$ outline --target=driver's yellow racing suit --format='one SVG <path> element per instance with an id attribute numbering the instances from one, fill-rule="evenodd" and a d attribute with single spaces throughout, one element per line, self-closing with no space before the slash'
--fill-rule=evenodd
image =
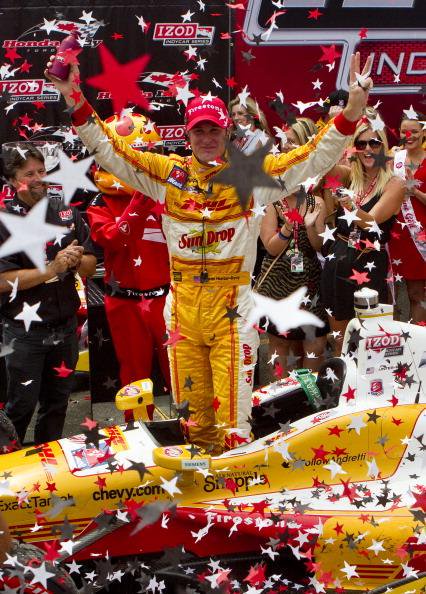
<path id="1" fill-rule="evenodd" d="M 252 306 L 251 275 L 255 261 L 257 240 L 262 217 L 250 210 L 256 204 L 266 204 L 279 198 L 283 191 L 257 188 L 246 211 L 242 212 L 235 188 L 215 183 L 212 177 L 228 165 L 204 166 L 194 157 L 168 156 L 136 151 L 112 135 L 87 102 L 73 113 L 73 122 L 83 142 L 101 166 L 126 183 L 157 201 L 164 201 L 163 228 L 168 245 L 171 270 L 171 290 L 167 298 L 165 313 L 173 394 L 176 403 L 189 402 L 190 416 L 186 426 L 191 442 L 217 453 L 225 447 L 232 447 L 250 440 L 250 423 L 252 380 L 258 345 L 258 332 L 252 327 L 247 327 L 246 319 Z M 264 162 L 264 170 L 273 177 L 281 177 L 289 194 L 308 178 L 326 174 L 339 159 L 356 125 L 341 114 L 308 143 L 286 154 L 268 155 Z"/>

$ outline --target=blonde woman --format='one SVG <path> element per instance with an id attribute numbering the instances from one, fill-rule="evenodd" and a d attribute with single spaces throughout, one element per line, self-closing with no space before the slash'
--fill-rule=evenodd
<path id="1" fill-rule="evenodd" d="M 277 352 L 281 366 L 280 375 L 290 371 L 291 361 L 296 356 L 298 367 L 306 367 L 317 371 L 322 361 L 326 345 L 327 323 L 327 316 L 319 297 L 320 288 L 321 266 L 316 254 L 322 246 L 322 240 L 318 233 L 324 232 L 324 221 L 326 214 L 324 200 L 310 193 L 298 207 L 297 195 L 291 194 L 268 206 L 262 221 L 260 236 L 266 251 L 259 274 L 256 281 L 255 290 L 261 294 L 277 300 L 286 297 L 303 285 L 308 288 L 306 308 L 323 320 L 325 324 L 323 328 L 300 328 L 294 329 L 284 335 L 280 335 L 272 323 L 267 326 L 270 355 Z M 287 152 L 298 146 L 305 144 L 317 133 L 314 122 L 308 118 L 299 118 L 286 133 L 287 141 L 282 145 L 283 152 Z"/>
<path id="2" fill-rule="evenodd" d="M 378 291 L 380 302 L 388 302 L 388 259 L 386 248 L 392 224 L 401 207 L 404 195 L 404 184 L 402 180 L 394 176 L 386 156 L 388 152 L 388 145 L 385 133 L 379 130 L 373 131 L 368 121 L 361 121 L 353 138 L 352 146 L 354 151 L 351 161 L 351 167 L 337 166 L 333 171 L 337 171 L 342 181 L 342 185 L 348 187 L 350 191 L 344 191 L 337 211 L 335 239 L 331 244 L 323 271 L 321 285 L 322 299 L 328 311 L 330 326 L 336 338 L 336 354 L 340 354 L 343 337 L 348 321 L 354 316 L 353 301 L 353 294 L 359 287 L 369 287 Z M 326 249 L 332 240 L 327 240 Z"/>
<path id="3" fill-rule="evenodd" d="M 245 105 L 241 104 L 238 97 L 229 103 L 228 109 L 234 125 L 235 132 L 233 142 L 241 151 L 248 155 L 266 143 L 270 136 L 269 128 L 264 114 L 254 99 L 250 97 L 246 98 Z"/>

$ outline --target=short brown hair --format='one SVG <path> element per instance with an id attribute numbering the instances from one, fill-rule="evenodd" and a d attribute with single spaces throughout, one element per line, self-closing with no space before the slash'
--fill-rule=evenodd
<path id="1" fill-rule="evenodd" d="M 17 142 L 14 146 L 10 146 L 5 150 L 3 146 L 2 154 L 3 164 L 3 174 L 7 180 L 13 179 L 16 175 L 17 171 L 31 158 L 35 159 L 44 164 L 45 160 L 41 151 L 32 144 L 28 142 Z M 16 148 L 22 149 L 22 151 L 26 151 L 24 157 Z"/>

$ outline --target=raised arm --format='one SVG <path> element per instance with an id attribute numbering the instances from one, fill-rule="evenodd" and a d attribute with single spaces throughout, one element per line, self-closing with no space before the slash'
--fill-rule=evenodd
<path id="1" fill-rule="evenodd" d="M 313 138 L 306 144 L 287 153 L 283 153 L 276 156 L 268 155 L 265 160 L 265 170 L 272 176 L 280 179 L 286 194 L 290 194 L 298 189 L 301 183 L 311 178 L 316 180 L 313 184 L 317 183 L 319 179 L 329 172 L 340 159 L 355 130 L 357 122 L 362 115 L 364 109 L 367 104 L 369 92 L 373 84 L 368 75 L 371 68 L 372 58 L 368 58 L 361 72 L 360 67 L 360 55 L 357 53 L 351 57 L 349 97 L 347 107 L 331 121 Z M 265 203 L 276 199 L 276 195 L 270 196 L 271 192 L 265 189 L 260 193 Z"/>
<path id="2" fill-rule="evenodd" d="M 164 201 L 166 190 L 166 180 L 172 167 L 167 157 L 149 152 L 142 152 L 133 149 L 124 142 L 114 137 L 109 129 L 104 124 L 95 111 L 86 100 L 80 87 L 80 72 L 77 64 L 71 64 L 68 80 L 62 81 L 49 75 L 48 70 L 54 60 L 53 56 L 48 63 L 44 74 L 62 94 L 67 104 L 72 110 L 72 121 L 81 139 L 99 165 L 129 185 L 156 200 Z"/>

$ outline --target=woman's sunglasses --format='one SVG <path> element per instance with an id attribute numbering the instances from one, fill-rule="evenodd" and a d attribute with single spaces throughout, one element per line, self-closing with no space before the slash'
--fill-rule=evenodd
<path id="1" fill-rule="evenodd" d="M 365 150 L 368 145 L 372 149 L 377 149 L 381 147 L 383 143 L 378 139 L 374 139 L 374 138 L 367 141 L 368 140 L 356 140 L 354 143 L 354 147 L 358 150 Z"/>

